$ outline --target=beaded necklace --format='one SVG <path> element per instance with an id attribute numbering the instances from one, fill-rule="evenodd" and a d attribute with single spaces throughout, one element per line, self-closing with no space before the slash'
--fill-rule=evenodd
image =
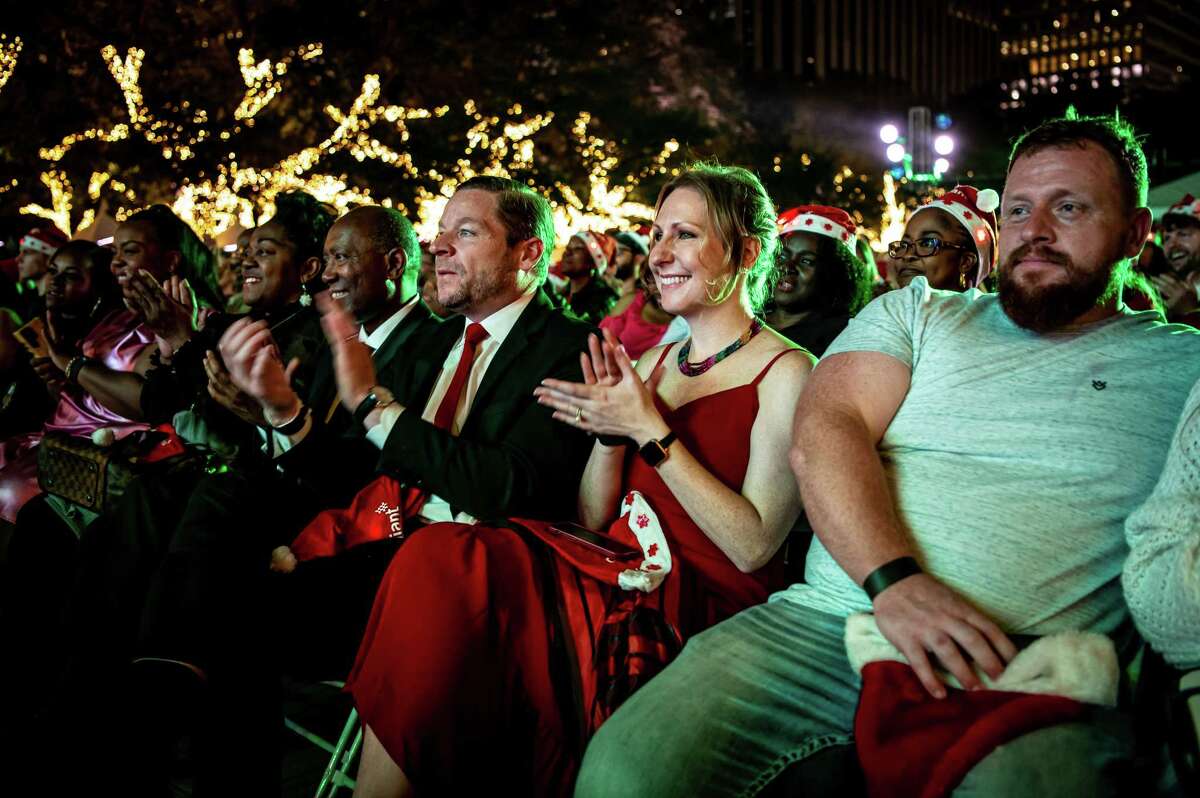
<path id="1" fill-rule="evenodd" d="M 702 375 L 718 363 L 743 347 L 764 328 L 764 323 L 760 318 L 754 318 L 750 326 L 739 338 L 723 349 L 700 363 L 693 364 L 687 361 L 691 346 L 691 337 L 686 341 L 679 351 L 677 361 L 679 370 L 684 376 L 691 377 Z"/>

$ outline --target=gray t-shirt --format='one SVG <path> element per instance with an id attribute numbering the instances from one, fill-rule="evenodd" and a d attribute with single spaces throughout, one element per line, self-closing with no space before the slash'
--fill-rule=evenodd
<path id="1" fill-rule="evenodd" d="M 1200 333 L 1188 326 L 1164 324 L 1153 312 L 1128 312 L 1093 324 L 1042 335 L 1018 327 L 1004 313 L 996 295 L 935 291 L 920 277 L 904 289 L 881 296 L 858 315 L 825 354 L 870 350 L 894 357 L 911 368 L 911 387 L 878 447 L 899 517 L 914 541 L 921 564 L 1012 633 L 1044 634 L 1069 629 L 1111 632 L 1127 615 L 1119 580 L 1127 550 L 1122 527 L 1126 517 L 1148 497 L 1162 469 L 1173 430 L 1192 384 L 1200 377 Z M 870 601 L 815 538 L 806 561 L 806 582 L 772 596 L 840 615 L 871 609 Z"/>

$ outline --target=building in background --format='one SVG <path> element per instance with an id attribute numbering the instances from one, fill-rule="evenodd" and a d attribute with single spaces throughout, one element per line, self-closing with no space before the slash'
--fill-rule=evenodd
<path id="1" fill-rule="evenodd" d="M 790 78 L 809 84 L 845 84 L 874 97 L 943 106 L 953 98 L 997 80 L 1001 74 L 999 3 L 992 0 L 735 0 L 736 35 L 743 54 L 743 68 L 750 74 Z"/>
<path id="2" fill-rule="evenodd" d="M 1001 110 L 1021 109 L 1039 98 L 1055 97 L 1060 101 L 1077 101 L 1084 96 L 1123 105 L 1137 94 L 1177 91 L 1200 71 L 1200 4 L 1192 0 L 1044 0 L 1040 2 L 1006 2 L 1002 8 L 1000 52 L 1003 63 Z"/>

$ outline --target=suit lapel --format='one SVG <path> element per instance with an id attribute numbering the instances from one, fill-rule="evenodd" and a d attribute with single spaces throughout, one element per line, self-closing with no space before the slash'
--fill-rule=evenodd
<path id="1" fill-rule="evenodd" d="M 464 430 L 470 425 L 477 414 L 477 410 L 486 405 L 490 397 L 505 380 L 512 378 L 512 371 L 520 369 L 520 359 L 527 346 L 527 342 L 545 326 L 549 314 L 554 307 L 539 288 L 522 313 L 488 366 L 482 382 L 472 401 L 471 407 L 463 425 Z"/>
<path id="2" fill-rule="evenodd" d="M 413 336 L 414 332 L 422 327 L 424 322 L 431 318 L 431 313 L 420 300 L 416 298 L 414 307 L 405 317 L 396 328 L 372 355 L 377 373 L 384 371 L 390 366 L 393 360 L 401 351 L 405 343 Z"/>
<path id="3" fill-rule="evenodd" d="M 420 340 L 422 351 L 414 354 L 411 366 L 404 375 L 405 384 L 397 386 L 400 390 L 396 395 L 405 397 L 404 403 L 423 410 L 427 404 L 431 393 L 441 372 L 446 359 L 461 336 L 464 325 L 463 320 L 457 316 L 445 322 L 435 322 L 429 333 Z"/>

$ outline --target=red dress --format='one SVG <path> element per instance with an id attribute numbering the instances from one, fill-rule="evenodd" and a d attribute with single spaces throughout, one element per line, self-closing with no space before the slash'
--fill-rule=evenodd
<path id="1" fill-rule="evenodd" d="M 635 605 L 658 611 L 681 641 L 747 607 L 763 602 L 781 582 L 781 555 L 756 573 L 744 574 L 702 532 L 654 470 L 631 452 L 625 463 L 623 486 L 639 492 L 657 515 L 672 555 L 670 572 L 654 592 L 627 591 L 597 576 L 615 566 L 591 563 L 576 545 L 546 532 L 545 523 L 525 520 L 505 527 L 443 523 L 420 529 L 399 549 L 382 582 L 347 686 L 363 719 L 420 794 L 472 794 L 489 791 L 534 795 L 569 795 L 584 745 L 605 714 L 595 712 L 598 666 L 607 655 L 597 647 L 606 616 Z M 740 493 L 748 464 L 750 433 L 758 411 L 757 384 L 783 352 L 771 361 L 753 382 L 701 397 L 672 410 L 656 399 L 660 412 L 687 451 L 727 486 Z"/>

